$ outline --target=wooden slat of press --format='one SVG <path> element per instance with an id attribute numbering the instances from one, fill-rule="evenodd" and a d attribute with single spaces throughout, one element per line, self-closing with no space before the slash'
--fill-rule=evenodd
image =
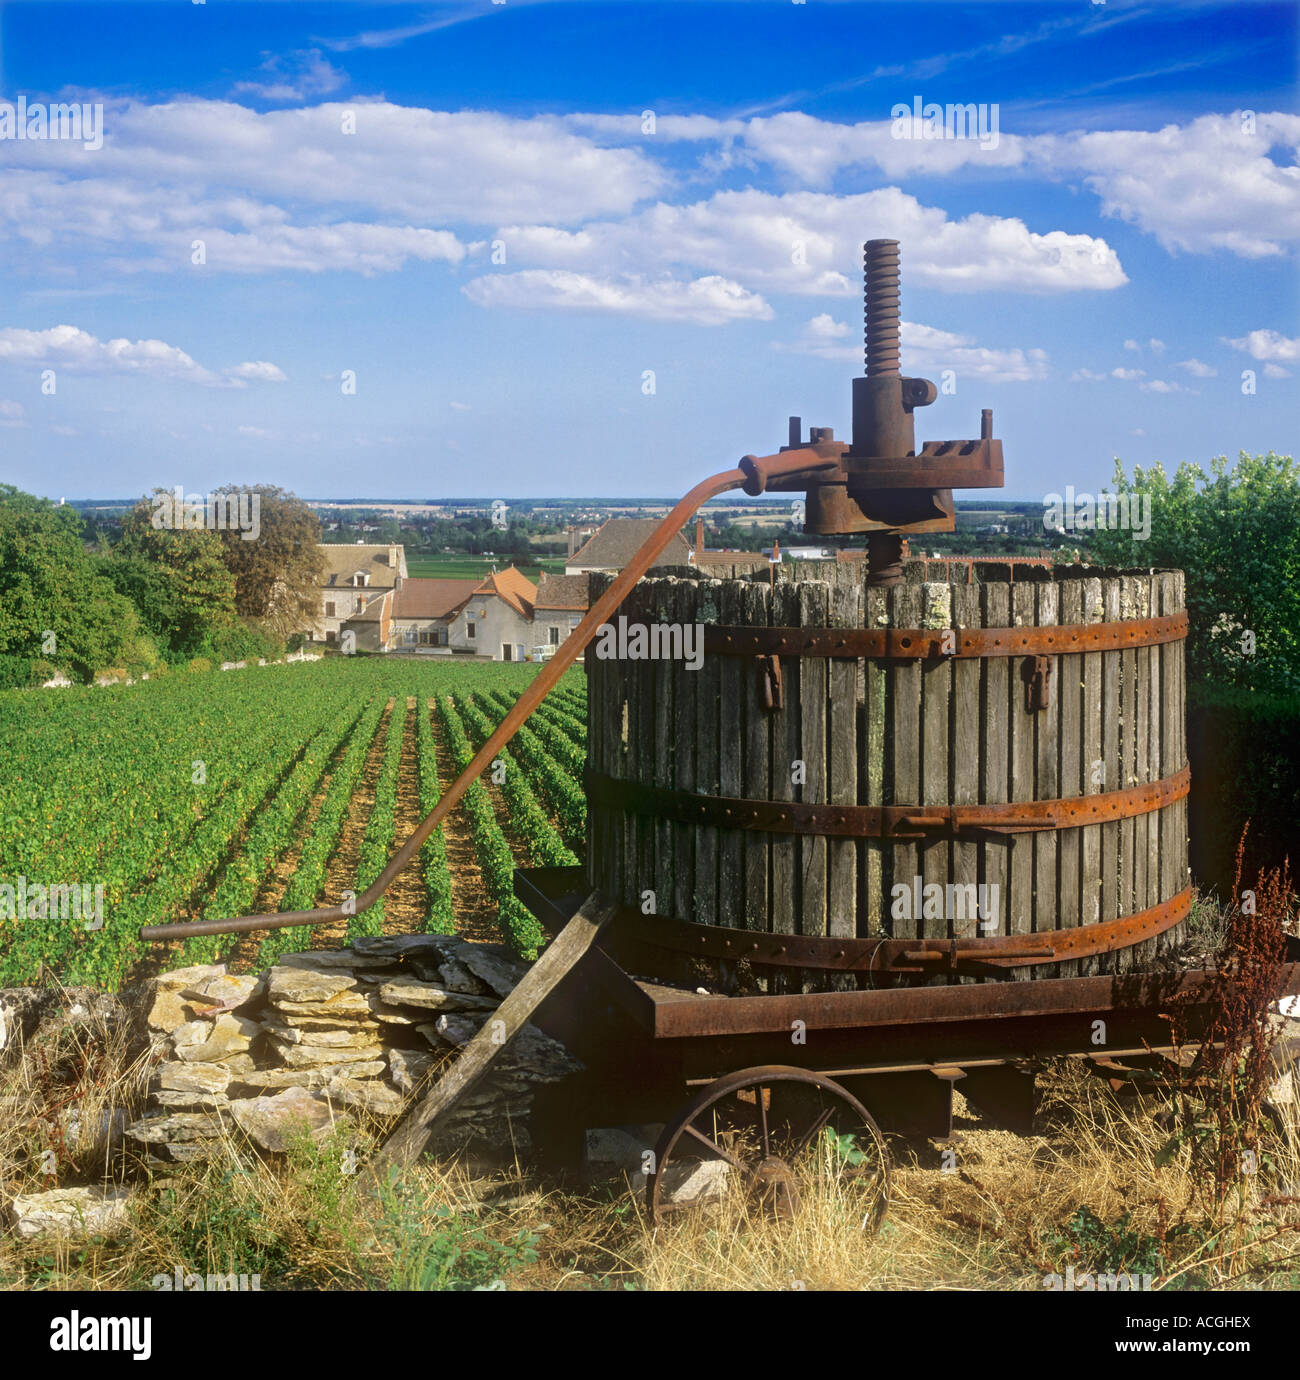
<path id="1" fill-rule="evenodd" d="M 847 658 L 828 661 L 828 706 L 827 736 L 828 768 L 827 799 L 834 804 L 854 805 L 858 800 L 858 730 L 861 694 L 861 661 Z M 827 861 L 827 933 L 834 937 L 857 937 L 857 880 L 859 844 L 851 839 L 829 841 Z M 830 593 L 830 626 L 849 628 L 862 626 L 862 589 L 850 571 L 837 569 Z M 833 976 L 827 987 L 831 990 L 850 990 L 857 984 L 851 974 Z"/>
<path id="2" fill-rule="evenodd" d="M 601 677 L 604 691 L 604 770 L 612 778 L 619 779 L 623 770 L 623 747 L 621 727 L 622 697 L 622 664 L 616 657 L 602 661 Z M 623 841 L 626 817 L 617 807 L 606 810 L 604 830 L 604 870 L 609 880 L 612 895 L 623 901 Z"/>
<path id="3" fill-rule="evenodd" d="M 888 684 L 884 662 L 867 659 L 863 663 L 863 695 L 862 720 L 859 732 L 859 799 L 862 804 L 879 806 L 884 803 L 884 777 L 886 750 L 886 702 Z M 859 875 L 858 937 L 882 936 L 889 933 L 887 902 L 888 893 L 885 887 L 888 846 L 880 839 L 869 839 L 862 842 L 862 864 Z M 888 610 L 888 593 L 885 589 L 863 587 L 864 627 L 882 626 Z"/>
<path id="4" fill-rule="evenodd" d="M 1034 752 L 1035 716 L 1026 710 L 1025 658 L 1016 657 L 1008 670 L 1009 757 L 1011 802 L 1034 800 Z M 1029 832 L 1010 836 L 1008 869 L 1010 882 L 1006 903 L 1006 915 L 1010 933 L 1027 934 L 1033 930 L 1033 836 Z M 1035 622 L 1035 584 L 1016 583 L 1011 590 L 1011 626 L 1032 626 Z M 1031 967 L 1012 969 L 1016 978 L 1042 975 Z"/>
<path id="5" fill-rule="evenodd" d="M 952 659 L 922 662 L 922 757 L 921 764 L 922 800 L 924 804 L 947 804 L 949 788 L 949 745 L 953 668 Z M 939 885 L 946 899 L 946 887 L 950 880 L 950 841 L 942 836 L 922 842 L 920 867 L 923 889 L 933 884 Z M 951 629 L 953 586 L 946 584 L 922 586 L 926 592 L 923 626 L 942 619 L 940 626 Z M 945 905 L 937 918 L 925 919 L 923 926 L 924 937 L 950 938 L 950 922 L 943 913 Z M 947 612 L 935 602 L 936 596 L 947 604 Z"/>
<path id="6" fill-rule="evenodd" d="M 1083 658 L 1083 707 L 1082 718 L 1083 742 L 1084 794 L 1091 795 L 1104 791 L 1106 764 L 1102 755 L 1102 703 L 1103 653 L 1087 653 Z M 1093 924 L 1107 918 L 1101 911 L 1101 826 L 1091 825 L 1081 829 L 1080 870 L 1080 886 L 1083 924 Z M 1105 615 L 1101 580 L 1097 577 L 1083 580 L 1083 622 L 1093 624 L 1103 621 Z M 1092 975 L 1086 963 L 1081 961 L 1075 971 L 1080 975 Z"/>
<path id="7" fill-rule="evenodd" d="M 792 781 L 792 765 L 799 757 L 800 706 L 799 697 L 800 668 L 804 659 L 782 658 L 784 696 L 782 709 L 773 711 L 771 729 L 771 799 L 792 802 L 798 796 Z M 789 934 L 797 933 L 798 884 L 798 845 L 793 835 L 774 833 L 771 837 L 771 932 Z M 790 579 L 780 578 L 772 593 L 772 619 L 775 626 L 791 626 L 798 622 L 798 586 Z M 794 991 L 794 974 L 789 970 L 774 970 L 769 989 L 780 994 Z"/>
<path id="8" fill-rule="evenodd" d="M 1139 647 L 1135 652 L 1136 667 L 1134 693 L 1135 736 L 1134 775 L 1136 784 L 1149 783 L 1149 769 L 1151 731 L 1150 716 L 1151 648 Z M 1134 817 L 1133 865 L 1134 869 L 1134 911 L 1149 907 L 1151 891 L 1151 857 L 1148 813 Z M 1149 617 L 1149 578 L 1135 575 L 1131 580 L 1133 602 L 1131 615 L 1136 619 Z M 1128 971 L 1141 955 L 1136 953 L 1132 959 L 1120 959 L 1117 971 Z"/>
<path id="9" fill-rule="evenodd" d="M 952 697 L 949 721 L 949 798 L 954 805 L 978 804 L 981 783 L 978 762 L 981 723 L 980 702 L 981 659 L 962 659 L 952 664 Z M 958 837 L 951 844 L 952 882 L 959 887 L 972 886 L 978 896 L 980 854 L 988 845 Z M 954 630 L 980 626 L 979 587 L 972 584 L 952 584 L 952 626 Z M 950 933 L 954 937 L 976 937 L 982 933 L 978 910 L 962 918 L 952 917 Z"/>
<path id="10" fill-rule="evenodd" d="M 751 660 L 724 656 L 720 660 L 718 733 L 719 737 L 719 782 L 721 794 L 734 797 L 744 796 L 742 769 L 743 701 L 745 689 L 741 684 L 741 675 L 748 673 L 752 681 L 754 670 Z M 719 830 L 719 874 L 717 923 L 732 928 L 745 928 L 742 875 L 744 843 L 742 830 L 734 829 Z M 729 625 L 742 623 L 742 587 L 734 580 L 723 582 L 718 598 L 720 622 Z"/>
<path id="11" fill-rule="evenodd" d="M 1059 791 L 1062 797 L 1081 795 L 1086 791 L 1083 746 L 1083 656 L 1076 654 L 1057 657 L 1052 691 L 1059 699 L 1060 764 Z M 1058 917 L 1061 928 L 1077 926 L 1083 919 L 1080 878 L 1081 829 L 1067 828 L 1060 831 L 1058 854 Z M 1083 621 L 1083 581 L 1074 577 L 1060 582 L 1060 623 L 1073 625 Z"/>
<path id="12" fill-rule="evenodd" d="M 1034 931 L 1049 931 L 1057 928 L 1057 890 L 1058 839 L 1056 830 L 1043 830 L 1033 834 L 1034 860 Z M 1056 798 L 1060 795 L 1059 776 L 1060 695 L 1050 694 L 1046 708 L 1035 713 L 1035 792 L 1038 799 Z M 1055 580 L 1037 584 L 1036 621 L 1038 625 L 1055 625 L 1059 620 L 1060 586 Z M 1077 961 L 1054 966 L 1047 976 L 1077 976 Z"/>
<path id="13" fill-rule="evenodd" d="M 675 785 L 678 790 L 693 791 L 696 783 L 695 760 L 696 708 L 698 701 L 697 673 L 687 672 L 682 664 L 677 663 L 675 670 Z M 694 918 L 696 833 L 694 825 L 674 823 L 674 890 L 671 914 L 686 921 Z M 677 621 L 684 626 L 696 623 L 697 581 L 684 579 L 678 584 L 673 602 Z M 666 910 L 660 897 L 660 908 Z"/>
<path id="14" fill-rule="evenodd" d="M 745 797 L 762 800 L 770 798 L 770 740 L 772 712 L 764 708 L 756 664 L 743 662 L 741 697 L 744 727 L 742 762 Z M 769 865 L 770 836 L 760 831 L 746 831 L 744 835 L 744 872 L 745 928 L 767 932 L 770 922 Z M 747 626 L 770 624 L 771 591 L 767 584 L 754 581 L 742 585 L 743 621 Z"/>
<path id="15" fill-rule="evenodd" d="M 671 660 L 663 659 L 654 667 L 654 762 L 653 783 L 660 788 L 671 788 L 675 785 L 676 699 L 676 682 L 680 667 Z M 674 829 L 670 820 L 658 816 L 653 823 L 655 858 L 653 877 L 657 913 L 672 914 L 674 902 Z M 665 623 L 676 623 L 677 581 L 663 580 L 657 582 L 656 606 Z"/>
<path id="16" fill-rule="evenodd" d="M 1169 645 L 1176 690 L 1175 701 L 1175 718 L 1171 728 L 1175 743 L 1173 771 L 1182 770 L 1188 763 L 1186 747 L 1186 683 L 1185 644 L 1181 641 Z M 1184 798 L 1175 805 L 1176 828 L 1174 841 L 1176 864 L 1173 885 L 1175 895 L 1190 883 L 1188 860 L 1188 797 Z M 1173 597 L 1172 612 L 1186 609 L 1185 575 L 1182 571 L 1172 572 Z M 1157 944 L 1157 951 L 1161 952 L 1178 945 L 1186 928 L 1181 925 L 1161 936 Z"/>
<path id="17" fill-rule="evenodd" d="M 719 763 L 721 657 L 706 657 L 701 670 L 686 673 L 695 684 L 698 701 L 696 715 L 696 792 L 707 795 L 719 794 Z M 705 826 L 697 830 L 695 905 L 690 918 L 704 924 L 717 924 L 719 847 L 721 832 L 717 827 Z M 701 597 L 697 621 L 716 621 L 720 583 L 711 579 L 700 581 L 699 590 Z"/>
<path id="18" fill-rule="evenodd" d="M 642 685 L 648 662 L 627 659 L 622 662 L 623 686 L 626 704 L 623 780 L 639 781 L 642 750 L 638 729 Z M 640 875 L 639 860 L 639 837 L 644 824 L 644 816 L 634 813 L 626 816 L 623 854 L 625 901 L 639 906 L 642 891 L 648 885 Z M 623 606 L 630 627 L 646 624 L 644 586 L 639 584 L 630 593 Z"/>
<path id="19" fill-rule="evenodd" d="M 917 805 L 923 802 L 921 774 L 922 720 L 922 672 L 920 660 L 888 661 L 886 673 L 892 682 L 891 712 L 887 719 L 892 733 L 892 781 L 886 780 L 886 804 Z M 905 886 L 911 895 L 915 876 L 920 874 L 920 851 L 916 841 L 898 840 L 888 849 L 889 866 L 883 889 L 888 907 L 893 886 Z M 918 627 L 922 616 L 924 588 L 918 583 L 907 582 L 889 589 L 889 625 L 896 627 Z M 913 915 L 910 921 L 891 921 L 893 937 L 924 938 L 924 922 L 921 915 Z"/>
<path id="20" fill-rule="evenodd" d="M 1101 735 L 1100 756 L 1103 763 L 1101 790 L 1109 791 L 1123 788 L 1120 746 L 1120 681 L 1122 652 L 1108 651 L 1101 654 Z M 1119 859 L 1118 855 L 1119 825 L 1116 820 L 1100 826 L 1100 917 L 1104 920 L 1114 919 L 1118 914 Z M 1120 580 L 1109 575 L 1102 582 L 1103 619 L 1108 622 L 1117 621 L 1120 615 Z M 1103 971 L 1099 955 L 1085 962 L 1082 969 L 1086 975 L 1095 975 Z"/>
<path id="21" fill-rule="evenodd" d="M 805 764 L 806 778 L 796 797 L 807 803 L 825 804 L 828 799 L 829 773 L 827 738 L 829 663 L 825 657 L 800 659 L 800 755 Z M 828 842 L 824 835 L 802 835 L 800 842 L 800 869 L 801 885 L 799 933 L 820 937 L 827 935 Z M 828 625 L 830 588 L 826 582 L 801 582 L 799 598 L 799 626 L 813 628 L 824 627 Z M 804 990 L 816 990 L 822 976 L 811 970 L 804 973 Z"/>
<path id="22" fill-rule="evenodd" d="M 1136 784 L 1137 706 L 1137 651 L 1129 648 L 1119 654 L 1119 778 L 1115 788 L 1126 789 Z M 1136 910 L 1135 895 L 1136 876 L 1134 850 L 1136 825 L 1133 817 L 1119 821 L 1117 840 L 1118 856 L 1118 873 L 1116 907 L 1116 916 L 1130 915 Z M 1132 576 L 1123 576 L 1119 581 L 1120 617 L 1127 619 L 1133 617 L 1134 583 Z M 1118 971 L 1116 955 L 1112 953 L 1102 956 L 1099 968 L 1102 973 L 1109 974 Z"/>
<path id="23" fill-rule="evenodd" d="M 1176 644 L 1165 644 L 1170 648 L 1161 655 L 1161 777 L 1170 777 L 1184 764 L 1180 745 L 1181 730 L 1179 684 L 1179 657 Z M 1180 876 L 1184 834 L 1181 830 L 1178 805 L 1167 805 L 1161 812 L 1161 901 L 1167 901 L 1184 886 Z M 1173 613 L 1177 600 L 1173 573 L 1158 575 L 1162 614 Z"/>
<path id="24" fill-rule="evenodd" d="M 1002 803 L 1010 798 L 1008 702 L 1008 678 L 1017 664 L 1012 658 L 983 658 L 978 664 L 982 673 L 979 800 L 983 803 Z M 1008 934 L 1008 867 L 1011 845 L 1006 836 L 994 836 L 984 845 L 981 881 L 987 888 L 990 901 L 996 896 L 995 927 L 989 930 L 990 936 Z M 986 627 L 1005 627 L 1010 625 L 1010 586 L 1001 580 L 979 587 L 982 623 Z"/>
<path id="25" fill-rule="evenodd" d="M 606 663 L 596 657 L 594 641 L 587 647 L 584 659 L 587 692 L 588 752 L 588 768 L 594 773 L 606 772 L 605 757 L 606 725 L 608 714 L 604 676 Z M 613 895 L 607 868 L 606 813 L 589 805 L 587 810 L 586 859 L 586 875 L 593 888 L 599 886 L 609 895 Z M 599 594 L 589 588 L 589 603 L 594 603 Z"/>
<path id="26" fill-rule="evenodd" d="M 1157 645 L 1150 648 L 1150 674 L 1147 689 L 1148 709 L 1147 780 L 1154 782 L 1161 778 L 1162 741 L 1163 727 L 1161 708 L 1162 662 L 1162 646 Z M 1162 860 L 1160 846 L 1160 811 L 1152 811 L 1145 816 L 1148 838 L 1147 887 L 1148 905 L 1154 905 L 1162 899 Z M 1152 574 L 1145 578 L 1147 606 L 1151 617 L 1160 615 L 1159 576 Z M 1140 967 L 1148 967 L 1154 958 L 1157 946 L 1149 940 L 1137 947 L 1135 959 Z"/>
<path id="27" fill-rule="evenodd" d="M 641 739 L 641 762 L 640 779 L 647 784 L 653 784 L 659 779 L 660 763 L 656 752 L 657 728 L 659 720 L 658 701 L 661 690 L 660 668 L 663 658 L 646 664 L 641 668 L 642 696 L 637 722 Z M 642 819 L 638 835 L 638 863 L 641 889 L 654 890 L 658 903 L 658 820 L 651 815 Z M 664 582 L 644 580 L 646 617 L 651 622 L 661 624 L 672 621 L 666 617 Z"/>

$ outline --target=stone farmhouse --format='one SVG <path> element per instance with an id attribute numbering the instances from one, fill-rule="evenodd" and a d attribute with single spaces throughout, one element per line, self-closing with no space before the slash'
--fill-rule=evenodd
<path id="1" fill-rule="evenodd" d="M 321 589 L 321 611 L 312 630 L 314 639 L 331 643 L 338 643 L 345 624 L 364 612 L 369 605 L 386 594 L 391 595 L 407 575 L 404 546 L 396 545 L 342 545 L 321 543 L 319 549 L 323 555 L 325 567 Z M 367 627 L 378 622 L 382 608 L 378 607 L 367 622 Z M 388 614 L 391 619 L 391 596 L 388 602 Z"/>

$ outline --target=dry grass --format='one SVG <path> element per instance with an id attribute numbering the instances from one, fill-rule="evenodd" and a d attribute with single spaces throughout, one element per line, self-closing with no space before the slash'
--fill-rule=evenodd
<path id="1" fill-rule="evenodd" d="M 11 1233 L 0 1234 L 0 1287 L 147 1289 L 156 1275 L 259 1274 L 261 1288 L 370 1289 L 501 1287 L 533 1290 L 1042 1289 L 1044 1275 L 1067 1268 L 1152 1273 L 1157 1287 L 1300 1288 L 1300 1103 L 1283 1104 L 1262 1134 L 1258 1172 L 1245 1179 L 1224 1228 L 1215 1228 L 1200 1201 L 1189 1150 L 1172 1148 L 1168 1095 L 1119 1096 L 1075 1061 L 1062 1060 L 1045 1070 L 1038 1134 L 1025 1138 L 987 1127 L 960 1102 L 950 1166 L 933 1142 L 895 1140 L 892 1199 L 884 1228 L 872 1238 L 859 1230 L 864 1210 L 853 1183 L 833 1171 L 803 1177 L 801 1212 L 791 1224 L 778 1224 L 736 1192 L 712 1207 L 653 1226 L 640 1197 L 623 1182 L 578 1189 L 516 1170 L 484 1176 L 458 1164 L 423 1165 L 371 1199 L 362 1189 L 365 1156 L 382 1128 L 340 1129 L 320 1146 L 305 1141 L 292 1155 L 262 1159 L 233 1134 L 213 1162 L 151 1171 L 131 1165 L 133 1233 L 123 1244 L 22 1243 Z M 79 1126 L 93 1127 L 114 1107 L 140 1114 L 148 1070 L 119 1037 L 93 1024 L 50 1034 L 0 1076 L 0 1195 L 98 1181 L 120 1168 L 94 1136 L 67 1135 L 73 1109 Z"/>

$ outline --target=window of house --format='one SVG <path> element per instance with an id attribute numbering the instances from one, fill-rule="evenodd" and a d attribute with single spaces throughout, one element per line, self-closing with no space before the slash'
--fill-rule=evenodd
<path id="1" fill-rule="evenodd" d="M 415 630 L 411 629 L 404 630 L 404 641 L 406 645 L 415 645 L 417 641 L 417 634 Z"/>
<path id="2" fill-rule="evenodd" d="M 325 616 L 330 617 L 336 616 L 336 603 L 331 601 L 325 603 Z"/>
<path id="3" fill-rule="evenodd" d="M 553 646 L 558 646 L 560 642 L 561 628 L 552 625 L 549 629 L 549 643 Z"/>
<path id="4" fill-rule="evenodd" d="M 448 645 L 448 640 L 449 630 L 445 627 L 437 629 L 437 645 L 442 646 Z"/>
<path id="5" fill-rule="evenodd" d="M 476 625 L 472 622 L 467 622 L 467 638 L 473 640 L 476 636 Z"/>
<path id="6" fill-rule="evenodd" d="M 332 643 L 336 641 L 336 633 L 332 629 L 326 632 L 326 641 Z"/>

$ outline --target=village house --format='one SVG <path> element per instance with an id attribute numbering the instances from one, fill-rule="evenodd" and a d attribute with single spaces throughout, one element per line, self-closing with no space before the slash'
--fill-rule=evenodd
<path id="1" fill-rule="evenodd" d="M 582 546 L 566 558 L 565 575 L 579 575 L 594 571 L 621 572 L 659 525 L 658 519 L 610 518 Z M 664 566 L 684 566 L 690 563 L 690 547 L 681 533 L 676 533 L 657 563 Z"/>
<path id="2" fill-rule="evenodd" d="M 535 644 L 533 621 L 537 587 L 512 566 L 503 571 L 490 574 L 477 586 L 471 596 L 450 621 L 448 631 L 450 645 L 457 650 L 473 651 L 483 656 L 502 661 L 526 660 Z"/>
<path id="3" fill-rule="evenodd" d="M 393 623 L 393 649 L 451 653 L 450 628 L 456 615 L 479 588 L 480 582 L 472 579 L 414 577 L 404 579 L 394 598 Z"/>
<path id="4" fill-rule="evenodd" d="M 586 575 L 559 575 L 543 572 L 539 579 L 534 607 L 533 636 L 534 645 L 558 647 L 577 626 L 588 607 L 588 579 Z"/>
<path id="5" fill-rule="evenodd" d="M 346 545 L 321 543 L 317 545 L 323 557 L 324 571 L 321 587 L 321 607 L 313 633 L 314 639 L 336 644 L 345 623 L 363 613 L 381 594 L 394 592 L 406 577 L 407 570 L 404 546 L 396 545 Z M 374 611 L 370 621 L 382 624 L 383 605 Z M 392 599 L 386 605 L 388 619 L 392 616 Z"/>

